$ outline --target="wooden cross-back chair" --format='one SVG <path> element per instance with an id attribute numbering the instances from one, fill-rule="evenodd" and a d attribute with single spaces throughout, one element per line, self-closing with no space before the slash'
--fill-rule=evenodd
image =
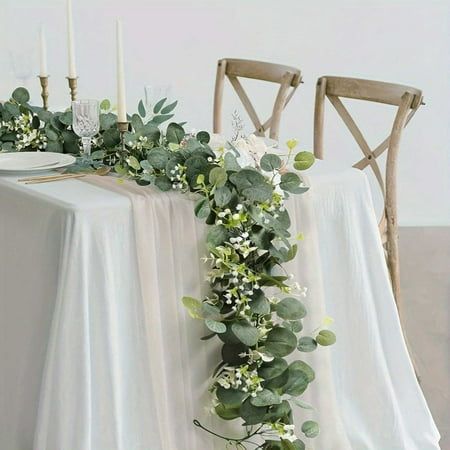
<path id="1" fill-rule="evenodd" d="M 269 131 L 269 137 L 278 141 L 281 114 L 302 81 L 301 75 L 301 71 L 295 68 L 287 66 L 264 62 L 238 59 L 230 59 L 226 58 L 218 61 L 214 100 L 214 108 L 213 129 L 214 133 L 222 133 L 222 106 L 225 77 L 227 77 L 236 92 L 255 127 L 255 134 L 259 136 L 265 136 L 266 131 Z M 260 80 L 280 84 L 273 108 L 272 112 L 272 116 L 263 122 L 259 118 L 250 100 L 238 77 Z"/>
<path id="2" fill-rule="evenodd" d="M 314 126 L 314 153 L 317 158 L 322 159 L 324 155 L 323 142 L 325 96 L 330 101 L 356 141 L 365 156 L 352 166 L 362 170 L 367 167 L 371 168 L 380 186 L 384 200 L 384 210 L 379 226 L 391 279 L 394 296 L 400 313 L 400 285 L 398 243 L 397 212 L 397 187 L 396 178 L 397 160 L 401 136 L 403 129 L 412 118 L 419 107 L 423 102 L 422 92 L 414 87 L 375 81 L 340 77 L 325 76 L 318 79 L 316 91 Z M 365 138 L 339 97 L 368 101 L 398 106 L 390 135 L 374 149 L 370 148 Z M 385 181 L 376 159 L 387 150 Z"/>

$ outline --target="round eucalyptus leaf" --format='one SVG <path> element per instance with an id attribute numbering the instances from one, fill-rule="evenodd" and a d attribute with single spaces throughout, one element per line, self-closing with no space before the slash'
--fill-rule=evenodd
<path id="1" fill-rule="evenodd" d="M 309 168 L 314 164 L 315 160 L 314 154 L 310 152 L 306 151 L 303 151 L 298 153 L 295 157 L 294 161 L 294 165 L 295 169 L 300 170 L 305 170 Z"/>
<path id="2" fill-rule="evenodd" d="M 258 407 L 269 406 L 281 403 L 281 399 L 278 394 L 268 389 L 264 389 L 257 393 L 256 397 L 251 397 L 250 400 L 251 404 Z"/>
<path id="3" fill-rule="evenodd" d="M 275 405 L 270 407 L 264 418 L 264 422 L 275 422 L 278 420 L 288 420 L 292 412 L 291 407 L 288 401 L 283 400 L 281 404 Z"/>
<path id="4" fill-rule="evenodd" d="M 108 99 L 103 99 L 100 104 L 100 109 L 105 111 L 109 111 L 111 107 L 111 103 L 110 102 Z"/>
<path id="5" fill-rule="evenodd" d="M 268 333 L 266 341 L 265 346 L 266 351 L 276 357 L 282 357 L 286 356 L 291 353 L 296 348 L 297 342 L 297 338 L 293 332 L 285 328 L 281 327 L 274 328 Z"/>
<path id="6" fill-rule="evenodd" d="M 210 319 L 206 319 L 205 321 L 205 325 L 212 331 L 219 334 L 226 332 L 226 327 L 224 323 L 220 322 Z"/>
<path id="7" fill-rule="evenodd" d="M 183 306 L 184 305 L 185 306 L 189 313 L 189 314 L 192 318 L 199 319 L 202 317 L 201 312 L 202 302 L 194 298 L 186 296 L 185 295 L 182 299 Z"/>
<path id="8" fill-rule="evenodd" d="M 250 347 L 256 345 L 258 341 L 259 337 L 259 333 L 258 329 L 250 324 L 246 321 L 240 321 L 232 324 L 232 330 L 234 335 L 245 345 Z"/>
<path id="9" fill-rule="evenodd" d="M 313 338 L 304 336 L 306 337 L 300 337 L 297 347 L 299 351 L 306 352 L 310 352 L 314 351 L 317 347 L 317 343 Z"/>
<path id="10" fill-rule="evenodd" d="M 321 330 L 316 337 L 316 341 L 319 345 L 324 346 L 328 346 L 333 345 L 336 341 L 336 336 L 332 331 L 328 330 Z"/>
<path id="11" fill-rule="evenodd" d="M 171 181 L 168 177 L 164 175 L 165 176 L 158 176 L 156 177 L 154 182 L 156 187 L 157 187 L 162 191 L 168 191 L 172 189 L 172 183 Z"/>
<path id="12" fill-rule="evenodd" d="M 209 173 L 209 182 L 214 185 L 218 187 L 220 187 L 224 186 L 227 180 L 227 175 L 226 170 L 220 167 L 214 167 Z"/>
<path id="13" fill-rule="evenodd" d="M 232 420 L 237 418 L 240 417 L 240 413 L 239 408 L 235 408 L 227 407 L 222 404 L 220 404 L 215 407 L 215 411 L 219 417 L 225 420 Z"/>
<path id="14" fill-rule="evenodd" d="M 214 248 L 221 245 L 224 242 L 228 239 L 228 234 L 229 234 L 226 228 L 221 225 L 216 225 L 209 227 L 209 229 L 207 235 L 207 242 L 210 247 Z"/>
<path id="15" fill-rule="evenodd" d="M 276 311 L 279 317 L 286 320 L 298 320 L 304 318 L 306 315 L 306 309 L 299 299 L 288 297 L 280 301 L 276 306 Z"/>
<path id="16" fill-rule="evenodd" d="M 210 141 L 210 136 L 208 132 L 204 131 L 199 131 L 201 132 L 197 133 L 196 138 L 200 143 L 203 143 L 208 144 Z"/>
<path id="17" fill-rule="evenodd" d="M 179 144 L 184 139 L 185 133 L 184 128 L 179 125 L 176 123 L 170 123 L 167 128 L 166 133 L 166 138 L 169 143 L 175 143 Z"/>
<path id="18" fill-rule="evenodd" d="M 269 362 L 264 362 L 258 370 L 259 375 L 266 380 L 270 380 L 279 376 L 288 368 L 288 363 L 282 358 L 275 358 Z"/>
<path id="19" fill-rule="evenodd" d="M 217 399 L 223 404 L 228 407 L 239 407 L 243 402 L 249 395 L 249 394 L 239 390 L 235 389 L 226 389 L 221 386 L 219 386 L 216 391 Z"/>
<path id="20" fill-rule="evenodd" d="M 232 194 L 230 190 L 225 186 L 221 186 L 216 189 L 214 193 L 214 199 L 218 207 L 223 207 L 227 205 L 231 200 L 232 198 Z"/>
<path id="21" fill-rule="evenodd" d="M 246 425 L 254 425 L 258 424 L 262 422 L 267 411 L 267 407 L 262 407 L 254 406 L 250 401 L 250 399 L 246 399 L 240 408 L 240 415 L 244 420 Z"/>
<path id="22" fill-rule="evenodd" d="M 318 436 L 320 431 L 318 423 L 314 421 L 307 421 L 302 424 L 302 428 L 301 429 L 305 436 L 309 438 L 314 438 Z"/>
<path id="23" fill-rule="evenodd" d="M 261 169 L 267 172 L 270 172 L 280 168 L 282 164 L 280 157 L 274 154 L 266 154 L 264 155 L 263 155 L 260 161 L 260 165 Z"/>
<path id="24" fill-rule="evenodd" d="M 306 376 L 309 384 L 311 382 L 315 379 L 315 373 L 313 369 L 305 362 L 300 360 L 297 360 L 293 362 L 289 366 L 291 371 L 299 371 L 303 372 Z"/>
<path id="25" fill-rule="evenodd" d="M 26 103 L 30 100 L 30 96 L 28 90 L 23 87 L 18 87 L 13 91 L 12 96 L 13 99 L 20 104 L 22 104 Z"/>
<path id="26" fill-rule="evenodd" d="M 211 211 L 208 199 L 204 198 L 199 200 L 196 204 L 194 209 L 195 213 L 195 214 L 198 218 L 202 219 L 207 218 Z"/>
<path id="27" fill-rule="evenodd" d="M 283 393 L 288 394 L 294 396 L 298 396 L 302 394 L 307 388 L 309 383 L 307 374 L 293 365 L 290 365 L 288 371 L 289 375 L 288 380 L 283 388 Z"/>

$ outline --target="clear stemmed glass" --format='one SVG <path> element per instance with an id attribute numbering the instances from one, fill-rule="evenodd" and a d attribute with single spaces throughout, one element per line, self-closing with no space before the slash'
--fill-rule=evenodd
<path id="1" fill-rule="evenodd" d="M 148 85 L 144 86 L 145 98 L 145 105 L 147 113 L 147 118 L 151 118 L 153 115 L 153 109 L 156 103 L 163 98 L 167 98 L 169 101 L 172 96 L 172 86 L 169 84 L 165 85 Z"/>
<path id="2" fill-rule="evenodd" d="M 99 102 L 96 100 L 78 100 L 72 102 L 73 125 L 72 126 L 73 130 L 82 140 L 84 154 L 90 155 L 91 151 L 91 140 L 99 131 Z"/>

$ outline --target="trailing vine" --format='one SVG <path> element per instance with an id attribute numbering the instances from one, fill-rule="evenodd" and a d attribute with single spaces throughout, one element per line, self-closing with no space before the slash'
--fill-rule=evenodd
<path id="1" fill-rule="evenodd" d="M 130 127 L 125 136 L 125 151 L 120 145 L 115 116 L 108 101 L 102 102 L 100 134 L 95 138 L 92 158 L 80 157 L 71 171 L 88 171 L 107 166 L 123 177 L 131 178 L 141 185 L 154 185 L 162 191 L 174 190 L 196 194 L 195 215 L 208 225 L 205 262 L 208 266 L 209 295 L 201 299 L 185 296 L 182 300 L 192 318 L 204 321 L 210 333 L 202 339 L 219 339 L 221 343 L 221 360 L 212 377 L 211 389 L 214 412 L 224 420 L 242 420 L 244 432 L 242 438 L 228 438 L 194 420 L 194 426 L 225 440 L 227 448 L 273 450 L 305 450 L 304 437 L 313 438 L 320 432 L 317 422 L 307 420 L 298 431 L 293 423 L 293 405 L 303 408 L 311 407 L 298 399 L 315 379 L 314 369 L 299 358 L 289 363 L 285 358 L 295 352 L 312 352 L 320 345 L 327 346 L 335 342 L 335 334 L 324 326 L 312 336 L 303 335 L 303 321 L 308 312 L 302 301 L 308 291 L 285 272 L 284 264 L 296 257 L 298 244 L 293 243 L 289 230 L 291 224 L 285 201 L 291 195 L 301 195 L 309 189 L 295 171 L 310 168 L 315 158 L 308 152 L 293 153 L 298 143 L 294 140 L 288 141 L 285 155 L 273 154 L 257 137 L 239 138 L 235 141 L 212 146 L 208 132 L 187 134 L 182 124 L 171 122 L 163 133 L 160 129 L 162 123 L 172 118 L 176 102 L 166 106 L 163 98 L 149 115 L 140 101 L 138 113 L 129 117 Z M 14 91 L 10 101 L 0 106 L 0 141 L 3 151 L 30 150 L 79 151 L 78 139 L 71 129 L 71 112 L 54 113 L 28 105 L 29 95 L 23 87 Z"/>

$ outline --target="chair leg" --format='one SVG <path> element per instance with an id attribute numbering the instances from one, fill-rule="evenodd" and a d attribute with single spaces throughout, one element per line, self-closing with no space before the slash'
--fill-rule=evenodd
<path id="1" fill-rule="evenodd" d="M 405 341 L 411 360 L 415 374 L 420 385 L 421 383 L 421 378 L 411 345 L 410 345 L 407 337 L 403 314 L 402 306 L 400 280 L 399 258 L 398 243 L 398 231 L 394 221 L 388 219 L 387 240 L 387 262 L 391 280 L 393 292 L 396 304 Z"/>

